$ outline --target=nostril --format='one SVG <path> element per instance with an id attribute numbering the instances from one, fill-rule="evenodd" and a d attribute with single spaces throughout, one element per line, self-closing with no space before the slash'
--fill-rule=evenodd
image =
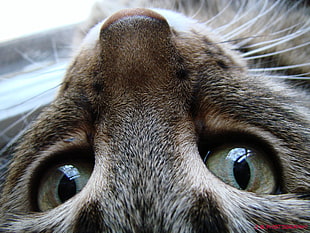
<path id="1" fill-rule="evenodd" d="M 166 21 L 166 20 L 163 16 L 152 10 L 144 8 L 134 8 L 130 9 L 125 9 L 117 12 L 107 19 L 102 26 L 102 29 L 104 29 L 108 27 L 112 24 L 122 19 L 129 17 L 139 16 L 151 18 L 156 19 L 162 21 Z"/>

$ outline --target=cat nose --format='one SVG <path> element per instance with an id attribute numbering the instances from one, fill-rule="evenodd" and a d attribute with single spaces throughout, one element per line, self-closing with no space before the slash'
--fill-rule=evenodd
<path id="1" fill-rule="evenodd" d="M 111 16 L 104 22 L 102 26 L 100 35 L 102 40 L 106 40 L 106 42 L 110 42 L 115 43 L 119 41 L 123 38 L 127 40 L 123 41 L 133 41 L 138 38 L 144 38 L 150 36 L 157 39 L 161 37 L 166 37 L 170 35 L 170 28 L 168 23 L 164 17 L 158 13 L 152 10 L 143 8 L 135 8 L 131 9 L 126 9 L 119 11 Z M 143 42 L 139 40 L 136 40 L 136 42 Z M 148 38 L 149 42 L 151 41 L 151 38 Z M 109 39 L 113 39 L 113 41 L 109 41 Z M 111 37 L 115 35 L 115 38 Z"/>
<path id="2" fill-rule="evenodd" d="M 102 29 L 108 28 L 111 24 L 115 23 L 123 19 L 134 17 L 148 18 L 161 21 L 166 22 L 166 20 L 163 16 L 152 10 L 143 8 L 134 8 L 132 9 L 127 9 L 121 10 L 111 16 L 106 20 L 102 26 Z"/>

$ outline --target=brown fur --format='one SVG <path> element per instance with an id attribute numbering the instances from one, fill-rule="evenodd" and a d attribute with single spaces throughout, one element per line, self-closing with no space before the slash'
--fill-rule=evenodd
<path id="1" fill-rule="evenodd" d="M 165 21 L 129 18 L 101 29 L 98 40 L 92 45 L 83 42 L 67 71 L 63 84 L 56 99 L 41 115 L 19 142 L 1 195 L 0 228 L 6 232 L 256 232 L 286 232 L 286 230 L 255 229 L 255 225 L 292 225 L 309 226 L 310 159 L 309 98 L 306 92 L 299 89 L 295 90 L 280 81 L 274 73 L 254 73 L 251 68 L 267 67 L 299 64 L 309 62 L 309 46 L 267 57 L 247 61 L 241 54 L 251 51 L 250 45 L 261 46 L 256 43 L 283 37 L 296 31 L 309 29 L 309 14 L 302 4 L 290 8 L 279 2 L 273 7 L 274 1 L 246 1 L 250 5 L 237 6 L 244 1 L 233 1 L 225 11 L 208 23 L 215 30 L 199 26 L 187 31 L 179 31 Z M 281 193 L 256 193 L 237 189 L 223 182 L 207 169 L 199 153 L 201 145 L 227 142 L 248 142 L 266 150 L 269 158 L 275 165 L 275 172 Z M 91 177 L 82 191 L 64 203 L 46 212 L 38 210 L 35 197 L 38 181 L 50 164 L 67 157 L 73 159 L 82 157 L 95 163 Z M 174 1 L 165 6 L 191 15 L 197 11 L 196 17 L 207 21 L 227 5 L 226 1 L 192 1 Z M 278 51 L 305 43 L 309 38 L 309 32 L 278 45 L 272 46 L 258 54 Z M 262 15 L 246 31 L 240 30 L 229 42 L 221 40 L 228 33 L 258 16 Z M 310 72 L 309 66 L 299 66 L 288 71 L 280 70 L 278 76 L 291 76 Z M 232 21 L 239 8 L 248 13 L 218 35 L 215 29 Z M 125 1 L 125 7 L 156 5 L 163 7 L 163 2 Z M 90 23 L 105 17 L 102 4 Z M 271 13 L 257 13 L 267 2 Z M 271 17 L 283 19 L 275 24 L 268 21 Z M 290 30 L 283 31 L 297 22 L 301 24 Z M 306 228 L 297 228 L 293 232 L 306 232 Z M 110 2 L 114 7 L 109 13 L 120 6 Z M 234 47 L 244 40 L 243 47 Z M 272 27 L 265 27 L 267 21 Z"/>

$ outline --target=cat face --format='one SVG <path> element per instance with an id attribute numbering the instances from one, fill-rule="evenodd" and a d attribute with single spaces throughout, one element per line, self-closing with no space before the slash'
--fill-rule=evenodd
<path id="1" fill-rule="evenodd" d="M 21 140 L 17 148 L 2 195 L 2 221 L 0 226 L 7 231 L 80 232 L 253 232 L 264 229 L 258 226 L 270 226 L 299 225 L 304 227 L 295 230 L 304 230 L 309 223 L 309 160 L 309 113 L 295 92 L 284 85 L 266 78 L 252 75 L 245 60 L 232 44 L 222 43 L 223 39 L 203 24 L 178 13 L 166 10 L 137 8 L 118 12 L 93 28 L 86 37 L 67 71 L 63 84 L 56 99 L 41 115 Z"/>

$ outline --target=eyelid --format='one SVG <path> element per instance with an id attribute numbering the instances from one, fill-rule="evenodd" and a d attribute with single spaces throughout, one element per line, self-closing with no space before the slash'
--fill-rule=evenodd
<path id="1" fill-rule="evenodd" d="M 259 147 L 271 156 L 276 158 L 277 151 L 274 145 L 274 141 L 271 141 L 271 137 L 269 135 L 265 135 L 257 130 L 254 132 L 260 132 L 256 134 L 250 131 L 246 131 L 246 129 L 243 131 L 237 129 L 235 130 L 224 130 L 220 132 L 212 132 L 211 130 L 207 130 L 201 129 L 201 132 L 198 132 L 198 145 L 206 146 L 210 146 L 214 147 L 219 146 L 224 143 L 222 142 L 229 143 L 243 143 L 257 147 Z"/>

